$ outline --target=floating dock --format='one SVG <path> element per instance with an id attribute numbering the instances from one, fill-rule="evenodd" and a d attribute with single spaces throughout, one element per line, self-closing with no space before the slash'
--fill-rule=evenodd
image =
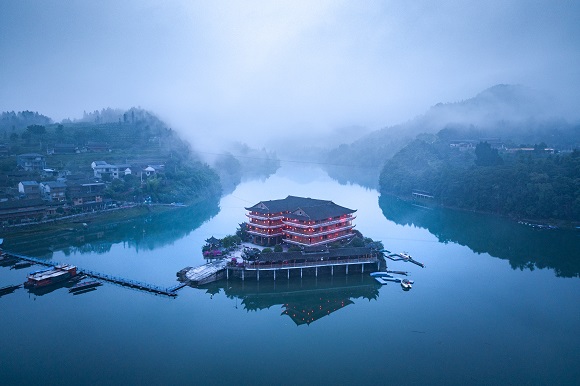
<path id="1" fill-rule="evenodd" d="M 183 285 L 180 283 L 172 287 L 163 287 L 143 282 L 106 274 L 78 267 L 77 269 L 77 273 L 123 286 L 157 294 L 173 297 L 177 296 L 176 290 L 183 288 Z M 8 254 L 15 257 L 15 258 L 46 266 L 52 266 L 60 264 L 53 261 L 49 261 L 29 256 L 12 253 Z"/>

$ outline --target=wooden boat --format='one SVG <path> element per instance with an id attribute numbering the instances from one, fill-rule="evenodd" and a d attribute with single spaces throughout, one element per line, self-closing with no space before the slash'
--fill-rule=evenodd
<path id="1" fill-rule="evenodd" d="M 82 274 L 78 274 L 70 279 L 69 282 L 77 282 L 77 283 L 87 278 L 87 275 Z"/>
<path id="2" fill-rule="evenodd" d="M 29 261 L 19 261 L 12 265 L 11 269 L 20 269 L 29 267 L 35 264 Z"/>
<path id="3" fill-rule="evenodd" d="M 88 288 L 83 290 L 75 291 L 77 292 L 72 292 L 73 295 L 78 295 L 85 294 L 91 292 L 96 291 L 97 288 L 95 287 L 91 287 L 93 288 Z"/>
<path id="4" fill-rule="evenodd" d="M 4 253 L 0 257 L 0 266 L 5 266 L 12 265 L 19 260 L 15 257 Z"/>
<path id="5" fill-rule="evenodd" d="M 21 285 L 19 284 L 17 285 L 11 285 L 5 286 L 0 288 L 0 294 L 7 294 L 12 292 L 21 287 Z"/>
<path id="6" fill-rule="evenodd" d="M 89 289 L 90 288 L 94 288 L 102 285 L 102 283 L 96 280 L 92 280 L 90 281 L 80 282 L 76 284 L 76 285 L 69 289 L 69 292 L 73 293 Z"/>

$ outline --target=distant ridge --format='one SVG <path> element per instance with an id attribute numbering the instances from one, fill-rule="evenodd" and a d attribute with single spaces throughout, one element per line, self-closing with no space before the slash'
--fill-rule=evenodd
<path id="1" fill-rule="evenodd" d="M 426 141 L 434 140 L 434 134 L 446 129 L 459 137 L 464 133 L 475 138 L 490 137 L 497 137 L 520 144 L 525 143 L 531 144 L 544 142 L 551 146 L 569 146 L 577 142 L 580 135 L 578 128 L 557 115 L 557 105 L 546 95 L 523 85 L 498 84 L 484 90 L 473 97 L 462 101 L 436 104 L 424 113 L 406 122 L 374 131 L 350 144 L 343 144 L 328 153 L 326 161 L 335 165 L 353 165 L 349 168 L 330 166 L 326 167 L 329 174 L 341 182 L 354 182 L 370 187 L 377 187 L 379 171 L 383 164 L 397 152 L 418 136 L 422 136 Z"/>

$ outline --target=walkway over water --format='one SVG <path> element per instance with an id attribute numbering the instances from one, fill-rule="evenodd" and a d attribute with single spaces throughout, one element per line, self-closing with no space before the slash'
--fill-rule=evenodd
<path id="1" fill-rule="evenodd" d="M 163 287 L 143 282 L 106 274 L 90 270 L 77 267 L 77 272 L 88 276 L 135 289 L 173 297 L 177 296 L 176 291 L 184 287 L 185 286 L 181 283 L 171 287 Z M 28 261 L 45 266 L 53 266 L 61 264 L 53 261 L 48 261 L 33 257 L 4 251 L 7 253 L 19 259 Z"/>

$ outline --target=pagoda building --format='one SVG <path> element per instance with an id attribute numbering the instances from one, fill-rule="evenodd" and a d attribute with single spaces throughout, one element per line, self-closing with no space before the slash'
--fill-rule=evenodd
<path id="1" fill-rule="evenodd" d="M 355 210 L 340 206 L 331 201 L 291 196 L 284 199 L 266 201 L 262 201 L 248 208 L 246 230 L 252 237 L 255 244 L 267 246 L 272 246 L 283 242 L 303 247 L 322 246 L 336 241 L 348 239 L 354 236 L 353 229 L 355 225 L 353 223 Z"/>

